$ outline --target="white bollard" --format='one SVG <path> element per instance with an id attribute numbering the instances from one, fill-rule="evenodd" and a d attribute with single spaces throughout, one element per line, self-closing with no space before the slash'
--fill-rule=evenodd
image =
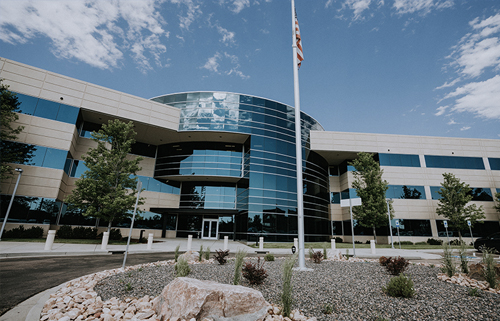
<path id="1" fill-rule="evenodd" d="M 264 239 L 264 237 L 259 237 L 259 251 L 263 251 Z"/>
<path id="2" fill-rule="evenodd" d="M 336 243 L 335 239 L 331 239 L 331 248 L 332 250 L 336 250 Z"/>
<path id="3" fill-rule="evenodd" d="M 226 251 L 228 248 L 228 236 L 224 236 L 224 249 L 222 250 Z"/>
<path id="4" fill-rule="evenodd" d="M 299 249 L 298 248 L 298 238 L 294 238 L 294 245 L 296 249 L 297 253 Z"/>
<path id="5" fill-rule="evenodd" d="M 149 233 L 148 238 L 147 250 L 152 250 L 153 238 L 154 234 L 153 233 Z"/>
<path id="6" fill-rule="evenodd" d="M 55 235 L 56 231 L 54 230 L 49 230 L 48 233 L 45 245 L 44 250 L 48 251 L 52 250 L 52 246 L 55 238 Z"/>
<path id="7" fill-rule="evenodd" d="M 106 250 L 108 244 L 109 238 L 109 232 L 104 232 L 103 235 L 101 247 L 101 250 Z"/>
<path id="8" fill-rule="evenodd" d="M 192 235 L 188 235 L 187 248 L 187 252 L 191 251 L 192 243 L 192 237 L 193 237 Z"/>
<path id="9" fill-rule="evenodd" d="M 371 254 L 376 254 L 375 240 L 370 240 L 371 250 Z"/>

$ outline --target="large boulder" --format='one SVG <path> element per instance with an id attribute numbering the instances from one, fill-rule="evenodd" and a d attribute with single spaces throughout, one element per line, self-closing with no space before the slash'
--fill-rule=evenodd
<path id="1" fill-rule="evenodd" d="M 181 319 L 189 320 L 193 318 L 200 320 L 204 318 L 208 318 L 217 321 L 252 321 L 263 320 L 266 315 L 269 304 L 264 299 L 261 292 L 247 287 L 224 284 L 211 281 L 206 281 L 183 277 L 179 277 L 167 285 L 163 290 L 160 296 L 155 299 L 153 303 L 153 308 L 162 321 Z"/>

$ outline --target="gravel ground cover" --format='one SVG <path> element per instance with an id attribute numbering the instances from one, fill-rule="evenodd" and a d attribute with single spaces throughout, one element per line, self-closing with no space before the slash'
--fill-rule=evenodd
<path id="1" fill-rule="evenodd" d="M 307 317 L 316 317 L 319 321 L 326 320 L 500 320 L 500 295 L 481 291 L 479 297 L 469 296 L 469 288 L 437 280 L 439 269 L 418 265 L 410 265 L 405 273 L 413 278 L 416 295 L 409 299 L 389 297 L 382 290 L 392 276 L 381 266 L 375 262 L 322 261 L 321 265 L 306 261 L 306 266 L 314 271 L 293 271 L 293 288 L 294 308 L 300 309 Z M 173 265 L 159 265 L 114 275 L 102 280 L 94 289 L 105 301 L 113 297 L 121 298 L 140 298 L 146 295 L 158 296 L 166 285 L 175 278 Z M 284 259 L 277 259 L 273 262 L 265 262 L 264 266 L 269 276 L 261 286 L 250 285 L 243 277 L 241 284 L 260 290 L 267 301 L 279 305 L 280 301 L 282 265 Z M 190 264 L 191 272 L 188 277 L 231 284 L 234 271 L 234 260 L 229 260 L 226 265 L 220 265 L 216 262 L 203 264 Z M 326 305 L 332 306 L 332 314 L 323 313 Z M 246 259 L 252 261 L 257 259 Z"/>

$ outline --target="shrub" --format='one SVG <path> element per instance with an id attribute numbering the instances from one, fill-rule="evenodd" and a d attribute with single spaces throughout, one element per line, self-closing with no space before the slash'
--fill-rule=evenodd
<path id="1" fill-rule="evenodd" d="M 343 243 L 343 239 L 340 237 L 335 237 L 335 242 L 338 243 Z"/>
<path id="2" fill-rule="evenodd" d="M 482 296 L 480 294 L 480 290 L 477 288 L 470 288 L 468 292 L 469 296 L 478 297 Z"/>
<path id="3" fill-rule="evenodd" d="M 203 245 L 200 245 L 199 255 L 198 260 L 200 263 L 203 259 Z"/>
<path id="4" fill-rule="evenodd" d="M 240 283 L 241 273 L 243 262 L 244 259 L 247 253 L 243 250 L 238 250 L 237 254 L 236 252 L 235 268 L 234 272 L 233 285 L 239 285 Z"/>
<path id="5" fill-rule="evenodd" d="M 177 262 L 175 266 L 176 277 L 184 277 L 188 275 L 191 271 L 191 270 L 187 261 L 184 257 L 180 257 Z"/>
<path id="6" fill-rule="evenodd" d="M 410 277 L 403 274 L 392 278 L 386 286 L 381 289 L 390 296 L 395 297 L 402 297 L 409 298 L 413 297 L 414 293 L 415 293 L 414 286 L 413 282 Z"/>
<path id="7" fill-rule="evenodd" d="M 20 226 L 11 230 L 7 231 L 4 232 L 4 238 L 25 238 L 29 239 L 34 238 L 42 238 L 43 236 L 43 232 L 44 232 L 43 228 L 37 226 L 33 226 L 27 229 L 25 229 L 23 225 L 20 225 Z"/>
<path id="8" fill-rule="evenodd" d="M 264 256 L 264 260 L 267 261 L 274 261 L 275 259 L 274 255 L 270 253 L 268 253 Z"/>
<path id="9" fill-rule="evenodd" d="M 71 234 L 72 232 L 71 238 L 78 239 L 96 239 L 97 237 L 97 228 L 86 227 L 82 227 L 80 226 L 72 229 Z"/>
<path id="10" fill-rule="evenodd" d="M 443 245 L 443 256 L 442 260 L 443 266 L 441 269 L 443 273 L 445 273 L 450 277 L 454 275 L 456 271 L 456 269 L 452 256 L 452 252 L 448 244 L 449 243 L 444 242 Z"/>
<path id="11" fill-rule="evenodd" d="M 313 262 L 318 264 L 321 263 L 321 262 L 323 258 L 323 253 L 321 251 L 317 251 L 315 252 L 314 252 L 312 257 L 313 261 Z"/>
<path id="12" fill-rule="evenodd" d="M 209 260 L 210 258 L 210 247 L 207 247 L 207 248 L 204 253 L 204 256 L 205 260 Z"/>
<path id="13" fill-rule="evenodd" d="M 73 234 L 72 231 L 72 227 L 67 225 L 63 225 L 57 230 L 56 235 L 57 238 L 66 239 L 71 239 Z"/>
<path id="14" fill-rule="evenodd" d="M 109 239 L 112 240 L 122 240 L 122 236 L 121 231 L 120 229 L 112 229 L 110 230 Z"/>
<path id="15" fill-rule="evenodd" d="M 379 261 L 380 265 L 385 267 L 391 259 L 391 257 L 388 258 L 384 256 L 381 256 L 379 259 Z"/>
<path id="16" fill-rule="evenodd" d="M 484 275 L 485 280 L 488 282 L 490 288 L 491 288 L 495 289 L 497 285 L 497 277 L 495 269 L 495 263 L 494 258 L 492 252 L 492 250 L 486 249 L 484 250 L 483 251 L 483 262 L 485 266 Z"/>
<path id="17" fill-rule="evenodd" d="M 309 256 L 309 260 L 310 258 L 312 261 L 313 257 L 314 251 L 312 247 L 308 249 L 310 250 L 308 252 Z"/>
<path id="18" fill-rule="evenodd" d="M 349 249 L 346 249 L 346 253 L 345 256 L 348 261 L 350 257 L 349 253 Z"/>
<path id="19" fill-rule="evenodd" d="M 293 274 L 293 267 L 298 256 L 298 254 L 294 254 L 285 260 L 283 264 L 283 284 L 281 296 L 281 301 L 283 306 L 282 313 L 284 317 L 289 317 L 291 313 L 291 309 L 293 300 L 292 295 L 292 281 L 291 281 Z"/>
<path id="20" fill-rule="evenodd" d="M 401 245 L 414 245 L 414 243 L 410 241 L 402 241 L 400 242 L 394 242 L 394 245 L 398 245 L 399 246 L 401 242 Z"/>
<path id="21" fill-rule="evenodd" d="M 358 244 L 362 244 L 362 242 L 360 241 L 356 241 L 353 243 Z"/>
<path id="22" fill-rule="evenodd" d="M 443 240 L 436 239 L 432 238 L 429 238 L 427 241 L 428 244 L 431 245 L 441 245 L 443 244 Z"/>
<path id="23" fill-rule="evenodd" d="M 242 275 L 248 280 L 250 284 L 258 284 L 256 285 L 262 284 L 267 277 L 268 276 L 266 270 L 263 268 L 264 262 L 260 263 L 260 258 L 259 256 L 256 265 L 251 262 L 246 262 L 242 269 Z"/>
<path id="24" fill-rule="evenodd" d="M 332 314 L 334 310 L 334 308 L 332 304 L 330 304 L 326 303 L 323 307 L 322 312 L 325 314 Z"/>
<path id="25" fill-rule="evenodd" d="M 326 259 L 324 260 L 328 259 L 327 250 L 327 245 L 325 242 L 323 245 L 323 259 Z"/>
<path id="26" fill-rule="evenodd" d="M 175 247 L 174 256 L 174 262 L 177 262 L 179 255 L 179 253 L 180 245 L 177 245 L 176 249 Z"/>
<path id="27" fill-rule="evenodd" d="M 219 249 L 219 250 L 214 251 L 216 252 L 216 255 L 214 255 L 214 258 L 218 261 L 220 265 L 223 265 L 228 262 L 227 261 L 226 256 L 230 255 L 229 254 L 229 250 L 225 250 L 225 251 Z"/>
<path id="28" fill-rule="evenodd" d="M 429 243 L 425 242 L 416 242 L 413 244 L 418 245 L 426 245 Z"/>
<path id="29" fill-rule="evenodd" d="M 393 259 L 389 257 L 387 264 L 386 263 L 386 268 L 389 273 L 393 275 L 399 275 L 404 272 L 408 265 L 409 265 L 409 261 L 402 257 L 398 257 Z"/>
<path id="30" fill-rule="evenodd" d="M 462 240 L 461 242 L 459 239 L 455 239 L 455 240 L 450 241 L 450 245 L 455 246 L 461 246 L 459 245 L 464 244 L 466 243 Z"/>

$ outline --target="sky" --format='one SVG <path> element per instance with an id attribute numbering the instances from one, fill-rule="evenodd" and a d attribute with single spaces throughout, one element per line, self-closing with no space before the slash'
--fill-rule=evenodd
<path id="1" fill-rule="evenodd" d="M 500 139 L 500 0 L 296 0 L 295 5 L 301 33 L 304 58 L 299 73 L 301 110 L 318 120 L 326 130 L 353 132 L 452 137 Z M 0 0 L 0 56 L 67 76 L 145 98 L 186 91 L 225 91 L 253 95 L 294 106 L 291 2 L 287 0 L 48 0 Z"/>

